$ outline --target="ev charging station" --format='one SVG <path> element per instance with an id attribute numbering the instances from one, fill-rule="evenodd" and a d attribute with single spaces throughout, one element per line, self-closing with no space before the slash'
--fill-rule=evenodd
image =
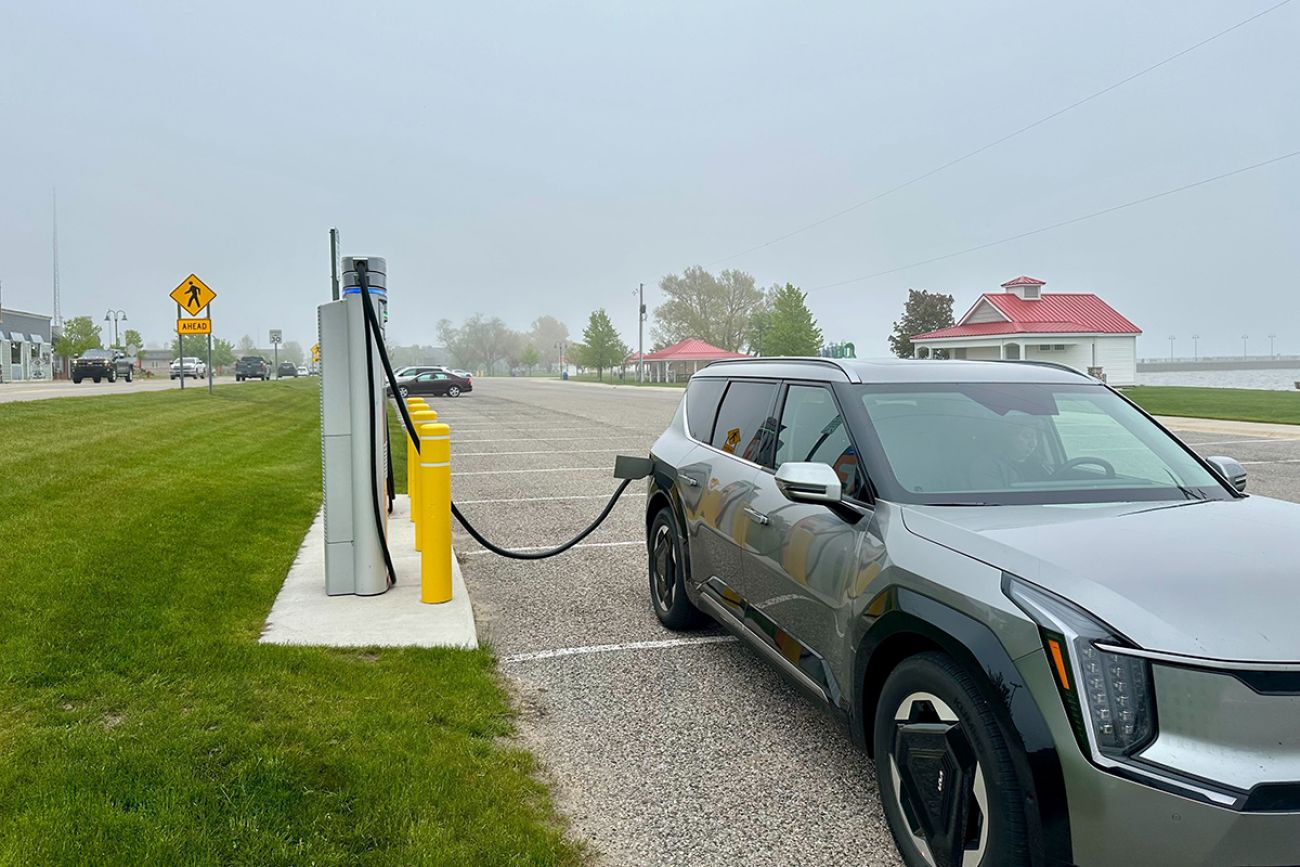
<path id="1" fill-rule="evenodd" d="M 384 373 L 378 357 L 387 315 L 386 260 L 379 257 L 343 257 L 343 296 L 318 307 L 320 366 L 326 590 L 329 596 L 351 594 L 370 596 L 385 593 L 393 583 L 387 553 L 387 516 L 389 508 L 389 463 Z M 380 333 L 373 335 L 367 324 L 366 297 L 361 288 L 363 274 Z"/>

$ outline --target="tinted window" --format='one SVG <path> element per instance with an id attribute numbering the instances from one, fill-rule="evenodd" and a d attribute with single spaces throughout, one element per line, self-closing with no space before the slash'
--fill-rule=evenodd
<path id="1" fill-rule="evenodd" d="M 858 498 L 860 472 L 858 455 L 850 439 L 845 425 L 829 389 L 819 386 L 792 385 L 788 388 L 782 412 L 779 436 L 775 456 L 775 466 L 788 462 L 820 462 L 832 467 L 839 477 L 845 494 Z"/>
<path id="2" fill-rule="evenodd" d="M 766 463 L 775 441 L 776 420 L 770 416 L 778 385 L 772 383 L 740 380 L 731 382 L 722 400 L 712 438 L 712 446 L 757 463 Z"/>
<path id="3" fill-rule="evenodd" d="M 690 435 L 701 442 L 709 442 L 720 398 L 726 385 L 726 380 L 720 379 L 694 378 L 689 383 L 685 399 L 686 416 Z"/>

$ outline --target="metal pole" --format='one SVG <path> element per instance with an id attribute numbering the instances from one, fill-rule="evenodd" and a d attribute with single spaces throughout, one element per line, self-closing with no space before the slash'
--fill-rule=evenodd
<path id="1" fill-rule="evenodd" d="M 207 336 L 207 362 L 206 369 L 208 381 L 208 389 L 210 396 L 213 391 L 213 378 L 212 355 L 213 337 L 210 329 Z M 210 323 L 212 317 L 211 304 L 209 304 L 207 311 L 208 318 Z"/>
<path id="2" fill-rule="evenodd" d="M 1174 348 L 1175 336 L 1171 335 L 1169 338 L 1170 346 L 1170 361 L 1172 362 L 1174 359 Z"/>
<path id="3" fill-rule="evenodd" d="M 179 333 L 178 327 L 178 370 L 181 390 L 183 391 L 185 387 L 184 361 L 183 348 L 184 350 L 183 335 Z M 177 319 L 178 323 L 182 316 L 181 304 L 177 303 Z"/>
<path id="4" fill-rule="evenodd" d="M 331 228 L 329 232 L 330 241 L 331 273 L 332 301 L 338 301 L 340 298 L 340 289 L 338 269 L 338 232 L 337 228 Z"/>
<path id="5" fill-rule="evenodd" d="M 1198 345 L 1199 338 L 1199 334 L 1195 334 L 1192 336 L 1194 347 L 1194 361 L 1197 361 L 1199 358 Z"/>
<path id="6" fill-rule="evenodd" d="M 643 337 L 645 317 L 646 311 L 644 301 L 644 284 L 640 282 L 638 291 L 639 301 L 639 308 L 638 317 L 639 321 L 638 344 L 638 383 L 644 382 L 644 342 Z"/>

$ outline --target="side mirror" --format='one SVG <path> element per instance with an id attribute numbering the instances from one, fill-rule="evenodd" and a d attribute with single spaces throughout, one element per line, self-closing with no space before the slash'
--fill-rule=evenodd
<path id="1" fill-rule="evenodd" d="M 795 502 L 824 503 L 837 503 L 842 501 L 842 492 L 840 478 L 831 467 L 823 463 L 811 462 L 787 462 L 782 464 L 775 474 L 776 486 L 786 498 Z"/>
<path id="2" fill-rule="evenodd" d="M 1205 459 L 1211 466 L 1239 492 L 1245 492 L 1247 484 L 1247 473 L 1242 464 L 1233 458 L 1224 456 L 1210 456 Z"/>

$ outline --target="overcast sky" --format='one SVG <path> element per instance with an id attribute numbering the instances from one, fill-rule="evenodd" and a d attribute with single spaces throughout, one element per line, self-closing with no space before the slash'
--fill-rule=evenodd
<path id="1" fill-rule="evenodd" d="M 1279 351 L 1300 353 L 1300 158 L 1030 238 L 835 288 L 813 288 L 905 265 L 1109 207 L 1300 149 L 1300 2 L 1291 3 L 1084 106 L 891 196 L 780 243 L 726 258 L 860 201 L 1054 111 L 1272 5 L 1277 0 L 912 3 L 615 2 L 545 3 L 301 2 L 0 2 L 0 278 L 5 306 L 51 311 L 51 187 L 58 188 L 63 316 L 124 310 L 150 343 L 169 338 L 175 311 L 166 294 L 192 270 L 217 291 L 215 332 L 233 341 L 278 327 L 306 345 L 315 338 L 315 305 L 329 298 L 327 228 L 340 227 L 344 253 L 388 256 L 393 339 L 434 343 L 433 323 L 483 312 L 523 329 L 539 314 L 557 315 L 578 333 L 592 308 L 605 306 L 631 346 L 636 344 L 635 287 L 643 281 L 653 309 L 660 277 L 694 264 L 745 269 L 763 285 L 788 281 L 803 287 L 828 339 L 855 339 L 862 355 L 879 355 L 910 286 L 954 293 L 959 314 L 981 293 L 1022 272 L 1048 281 L 1047 291 L 1096 291 L 1144 329 L 1139 354 L 1167 354 L 1170 333 L 1187 355 L 1195 331 L 1203 354 L 1240 352 L 1243 332 L 1259 353 L 1276 332 Z"/>

